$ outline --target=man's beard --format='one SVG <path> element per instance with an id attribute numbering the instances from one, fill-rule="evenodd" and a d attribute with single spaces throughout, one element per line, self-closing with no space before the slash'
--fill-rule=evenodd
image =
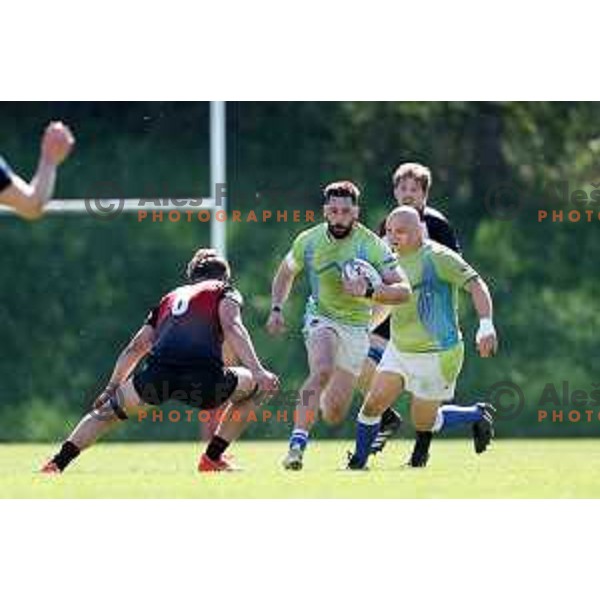
<path id="1" fill-rule="evenodd" d="M 346 237 L 350 234 L 352 230 L 354 225 L 354 220 L 350 225 L 346 226 L 340 225 L 333 225 L 330 223 L 328 223 L 328 231 L 330 235 L 336 239 L 342 239 Z"/>

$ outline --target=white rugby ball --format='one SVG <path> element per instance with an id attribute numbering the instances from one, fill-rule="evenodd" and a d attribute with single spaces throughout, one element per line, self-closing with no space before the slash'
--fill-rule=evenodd
<path id="1" fill-rule="evenodd" d="M 343 264 L 342 273 L 344 278 L 351 281 L 361 277 L 366 277 L 366 279 L 370 281 L 373 286 L 376 287 L 382 284 L 382 279 L 379 273 L 375 267 L 365 260 L 356 258 L 357 259 L 352 259 Z"/>

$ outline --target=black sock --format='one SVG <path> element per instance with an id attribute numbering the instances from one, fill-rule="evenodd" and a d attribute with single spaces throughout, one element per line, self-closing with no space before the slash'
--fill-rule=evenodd
<path id="1" fill-rule="evenodd" d="M 429 449 L 432 438 L 432 432 L 428 431 L 416 431 L 416 438 L 412 454 L 409 463 L 413 467 L 426 467 L 429 457 Z"/>
<path id="2" fill-rule="evenodd" d="M 66 441 L 62 446 L 58 454 L 56 454 L 52 460 L 57 466 L 62 472 L 74 459 L 78 457 L 81 451 L 76 445 L 69 441 Z"/>
<path id="3" fill-rule="evenodd" d="M 205 452 L 209 459 L 216 461 L 220 459 L 223 453 L 231 443 L 220 437 L 215 435 L 210 442 Z"/>
<path id="4" fill-rule="evenodd" d="M 384 427 L 391 423 L 394 423 L 402 418 L 400 416 L 392 407 L 388 407 L 382 414 L 381 427 Z"/>
<path id="5" fill-rule="evenodd" d="M 432 439 L 433 435 L 431 431 L 416 431 L 416 439 L 413 452 L 413 455 L 422 456 L 428 453 Z"/>

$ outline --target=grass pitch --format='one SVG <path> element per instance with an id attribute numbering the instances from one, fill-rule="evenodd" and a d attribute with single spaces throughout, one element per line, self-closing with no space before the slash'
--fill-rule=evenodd
<path id="1" fill-rule="evenodd" d="M 470 439 L 458 440 L 434 440 L 430 465 L 427 469 L 412 470 L 402 466 L 411 448 L 410 440 L 398 440 L 390 443 L 383 454 L 373 460 L 369 472 L 349 472 L 342 470 L 346 451 L 352 447 L 351 441 L 313 441 L 307 453 L 304 471 L 286 473 L 279 464 L 287 442 L 241 442 L 233 447 L 238 463 L 246 470 L 240 473 L 198 474 L 195 469 L 200 446 L 192 443 L 102 443 L 86 452 L 60 477 L 41 476 L 35 471 L 57 449 L 56 445 L 32 444 L 0 444 L 0 497 L 5 498 L 600 498 L 600 440 L 499 440 L 484 455 L 475 456 Z"/>

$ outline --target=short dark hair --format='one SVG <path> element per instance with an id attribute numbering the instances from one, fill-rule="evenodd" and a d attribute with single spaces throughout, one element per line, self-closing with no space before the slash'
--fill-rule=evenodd
<path id="1" fill-rule="evenodd" d="M 201 279 L 219 279 L 228 281 L 230 277 L 230 267 L 228 261 L 221 257 L 215 249 L 209 248 L 202 248 L 197 250 L 187 266 L 186 271 L 187 278 L 191 282 Z"/>
<path id="2" fill-rule="evenodd" d="M 338 181 L 328 184 L 323 191 L 323 199 L 324 203 L 328 203 L 332 198 L 339 197 L 350 197 L 352 200 L 352 204 L 357 205 L 361 194 L 360 190 L 357 185 L 350 181 Z"/>

